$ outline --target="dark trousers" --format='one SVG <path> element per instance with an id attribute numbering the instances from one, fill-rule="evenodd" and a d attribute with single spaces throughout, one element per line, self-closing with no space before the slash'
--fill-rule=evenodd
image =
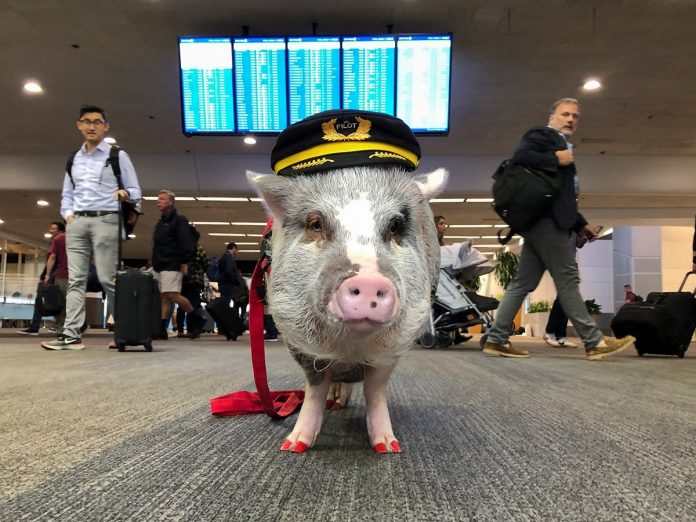
<path id="1" fill-rule="evenodd" d="M 563 338 L 567 337 L 567 325 L 568 319 L 557 297 L 553 303 L 547 324 L 545 329 L 546 333 L 553 334 L 557 338 Z"/>
<path id="2" fill-rule="evenodd" d="M 224 283 L 220 282 L 218 285 L 221 297 L 225 302 L 229 304 L 232 300 L 236 288 L 236 284 L 232 283 Z"/>
<path id="3" fill-rule="evenodd" d="M 181 295 L 189 300 L 194 310 L 201 308 L 201 294 L 203 290 L 203 285 L 194 282 L 184 281 L 182 288 Z M 176 322 L 178 332 L 183 332 L 186 327 L 188 326 L 186 320 L 188 314 L 183 311 L 181 307 L 177 307 Z"/>
<path id="4" fill-rule="evenodd" d="M 270 314 L 264 314 L 264 324 L 265 334 L 267 337 L 274 338 L 278 336 L 278 331 L 274 321 Z"/>

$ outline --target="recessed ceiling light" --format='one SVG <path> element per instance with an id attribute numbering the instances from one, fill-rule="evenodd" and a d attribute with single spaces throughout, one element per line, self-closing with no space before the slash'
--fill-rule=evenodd
<path id="1" fill-rule="evenodd" d="M 136 238 L 136 235 L 134 234 L 128 234 L 128 237 L 132 239 Z"/>
<path id="2" fill-rule="evenodd" d="M 35 81 L 27 81 L 24 85 L 23 87 L 24 91 L 31 94 L 35 94 L 42 93 L 43 89 L 39 83 Z"/>
<path id="3" fill-rule="evenodd" d="M 50 238 L 53 236 L 49 233 L 45 233 L 44 236 L 46 238 Z"/>
<path id="4" fill-rule="evenodd" d="M 254 250 L 239 250 L 240 253 L 258 253 L 261 251 L 258 249 Z"/>
<path id="5" fill-rule="evenodd" d="M 447 226 L 450 228 L 491 228 L 491 225 L 481 224 L 469 225 L 451 224 Z"/>
<path id="6" fill-rule="evenodd" d="M 197 226 L 202 225 L 228 225 L 231 223 L 227 222 L 220 222 L 208 221 L 210 222 L 202 221 L 196 221 L 192 223 Z"/>
<path id="7" fill-rule="evenodd" d="M 0 224 L 3 224 L 4 222 L 1 218 L 0 220 Z"/>
<path id="8" fill-rule="evenodd" d="M 39 206 L 49 206 L 49 202 L 45 200 L 37 200 L 36 204 Z"/>
<path id="9" fill-rule="evenodd" d="M 226 236 L 242 237 L 246 237 L 246 234 L 240 233 L 208 233 L 209 236 L 223 236 L 228 237 Z"/>
<path id="10" fill-rule="evenodd" d="M 109 144 L 114 144 L 118 141 L 114 138 L 109 136 L 104 138 L 104 141 Z"/>
<path id="11" fill-rule="evenodd" d="M 430 200 L 430 203 L 463 203 L 465 200 L 465 198 L 436 198 Z"/>
<path id="12" fill-rule="evenodd" d="M 261 198 L 250 197 L 246 199 L 251 202 L 261 202 L 263 201 L 262 198 Z"/>
<path id="13" fill-rule="evenodd" d="M 246 226 L 266 226 L 266 223 L 256 222 L 232 222 L 231 225 Z"/>
<path id="14" fill-rule="evenodd" d="M 252 145 L 256 144 L 256 140 L 255 138 L 251 136 L 248 136 L 243 139 L 244 143 L 248 145 Z"/>
<path id="15" fill-rule="evenodd" d="M 493 198 L 467 198 L 466 201 L 468 203 L 486 203 L 493 202 Z"/>
<path id="16" fill-rule="evenodd" d="M 601 87 L 601 83 L 598 80 L 594 79 L 590 79 L 585 82 L 583 86 L 584 91 L 585 90 L 589 90 L 590 91 L 599 89 Z"/>

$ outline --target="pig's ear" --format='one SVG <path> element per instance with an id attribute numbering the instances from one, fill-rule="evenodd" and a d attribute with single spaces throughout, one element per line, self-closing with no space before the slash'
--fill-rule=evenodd
<path id="1" fill-rule="evenodd" d="M 250 183 L 257 193 L 263 200 L 264 204 L 273 216 L 282 220 L 286 213 L 285 204 L 289 190 L 290 181 L 286 178 L 279 176 L 259 173 L 251 171 L 247 171 L 246 175 Z"/>
<path id="2" fill-rule="evenodd" d="M 414 180 L 420 191 L 426 200 L 436 197 L 445 187 L 449 174 L 447 170 L 443 168 L 439 168 L 433 172 L 416 176 Z"/>

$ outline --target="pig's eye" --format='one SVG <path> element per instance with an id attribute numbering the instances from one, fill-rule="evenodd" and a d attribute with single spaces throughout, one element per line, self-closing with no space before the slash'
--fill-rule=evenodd
<path id="1" fill-rule="evenodd" d="M 317 212 L 312 212 L 306 217 L 303 241 L 308 242 L 320 241 L 329 239 L 329 230 L 324 219 L 323 215 Z"/>
<path id="2" fill-rule="evenodd" d="M 405 227 L 404 220 L 400 217 L 396 217 L 391 220 L 389 224 L 387 238 L 389 241 L 393 240 L 400 244 L 403 238 Z"/>

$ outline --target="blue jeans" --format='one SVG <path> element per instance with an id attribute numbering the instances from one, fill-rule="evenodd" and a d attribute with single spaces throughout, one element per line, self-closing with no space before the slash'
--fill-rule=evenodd
<path id="1" fill-rule="evenodd" d="M 90 259 L 94 257 L 98 278 L 107 296 L 107 314 L 113 314 L 115 298 L 115 277 L 117 265 L 118 249 L 118 214 L 112 214 L 104 216 L 96 217 L 76 216 L 73 221 L 66 226 L 66 243 L 68 258 L 69 280 L 66 301 L 66 315 L 63 334 L 69 337 L 81 337 L 80 329 L 85 321 L 85 292 L 90 263 Z"/>
<path id="2" fill-rule="evenodd" d="M 569 233 L 558 228 L 552 218 L 543 218 L 530 229 L 522 234 L 525 240 L 520 257 L 520 262 L 516 275 L 508 287 L 496 313 L 495 320 L 488 337 L 488 341 L 499 344 L 505 344 L 512 333 L 512 321 L 528 293 L 534 290 L 538 285 L 544 272 L 548 269 L 557 289 L 557 297 L 564 311 L 574 326 L 586 348 L 592 348 L 602 340 L 603 334 L 590 317 L 579 291 L 579 274 L 574 254 L 568 247 Z"/>

